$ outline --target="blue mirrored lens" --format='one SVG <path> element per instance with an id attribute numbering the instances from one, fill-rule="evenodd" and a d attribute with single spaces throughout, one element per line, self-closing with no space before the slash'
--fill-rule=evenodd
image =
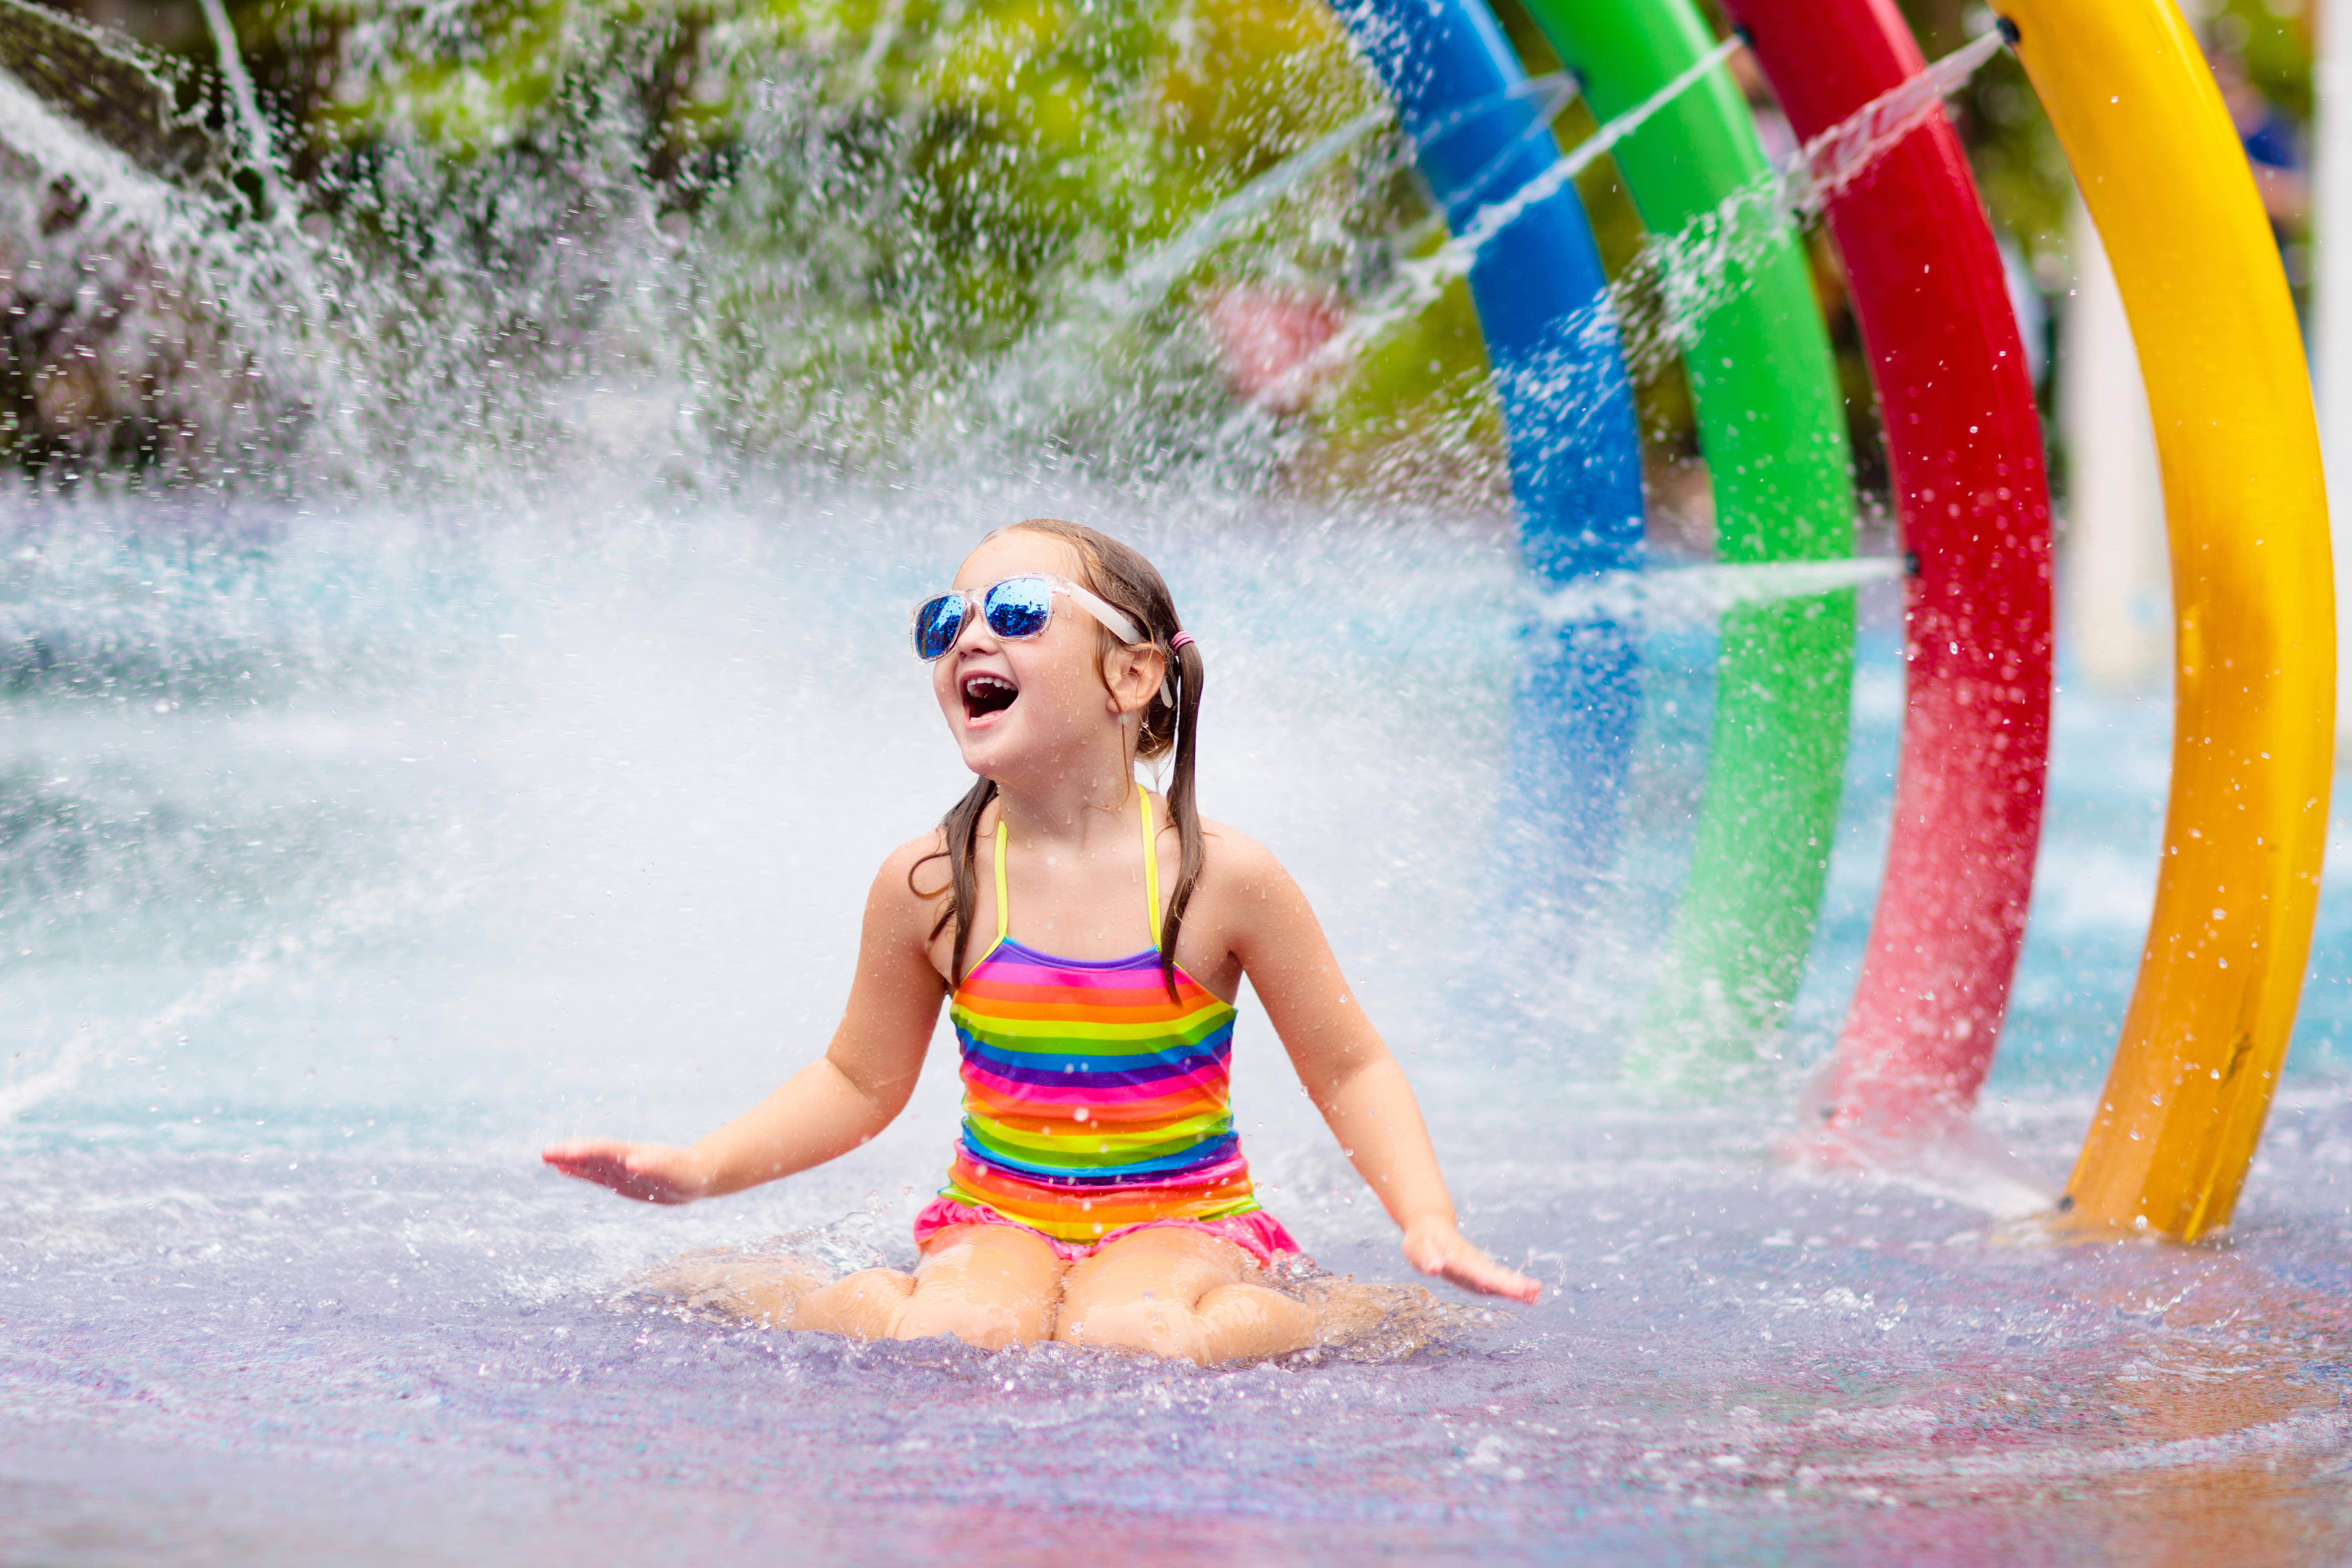
<path id="1" fill-rule="evenodd" d="M 919 607 L 915 617 L 915 639 L 918 654 L 924 660 L 936 660 L 953 647 L 961 630 L 965 612 L 963 597 L 948 593 L 928 601 Z"/>
<path id="2" fill-rule="evenodd" d="M 1018 578 L 995 585 L 985 597 L 984 611 L 988 626 L 997 636 L 1012 639 L 1033 637 L 1045 631 L 1052 612 L 1052 585 L 1043 578 Z"/>

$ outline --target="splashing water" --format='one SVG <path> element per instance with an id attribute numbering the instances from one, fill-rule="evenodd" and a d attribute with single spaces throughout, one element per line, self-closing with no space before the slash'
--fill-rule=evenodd
<path id="1" fill-rule="evenodd" d="M 263 116 L 250 75 L 246 70 L 233 26 L 222 0 L 202 0 L 202 13 L 215 44 L 217 63 L 228 88 L 237 123 L 245 136 L 247 163 L 262 184 L 264 217 L 282 218 L 289 208 L 281 183 L 278 159 L 273 147 L 268 121 Z"/>
<path id="2" fill-rule="evenodd" d="M 1806 143 L 1782 174 L 1783 204 L 1790 214 L 1815 214 L 1877 160 L 1931 116 L 1941 112 L 1943 100 L 1964 87 L 1975 71 L 2007 47 L 2007 37 L 1994 28 L 1940 58 Z"/>
<path id="3" fill-rule="evenodd" d="M 1818 223 L 1832 201 L 1929 118 L 2006 44 L 1999 31 L 1990 31 L 1931 64 L 1809 141 L 1786 162 L 1727 197 L 1718 207 L 1669 235 L 1653 236 L 1611 289 L 1605 315 L 1619 331 L 1629 365 L 1637 372 L 1654 371 L 1681 351 L 1709 311 L 1738 290 L 1739 272 L 1783 240 L 1790 226 Z"/>
<path id="4" fill-rule="evenodd" d="M 11 1077 L 0 1089 L 0 1126 L 13 1121 L 47 1099 L 75 1088 L 86 1068 L 150 1059 L 171 1043 L 186 1044 L 185 1029 L 211 1020 L 225 1007 L 257 986 L 285 980 L 289 963 L 330 957 L 352 938 L 395 925 L 432 920 L 454 911 L 463 902 L 463 878 L 447 873 L 397 887 L 362 889 L 320 912 L 306 913 L 300 929 L 281 929 L 253 939 L 231 961 L 208 970 L 193 988 L 169 1001 L 151 1018 L 116 1026 L 87 1021 L 39 1067 Z"/>
<path id="5" fill-rule="evenodd" d="M 1727 610 L 1742 604 L 1817 596 L 1897 578 L 1902 563 L 1887 557 L 1841 560 L 1684 566 L 1597 573 L 1540 597 L 1539 614 L 1557 623 L 1601 620 L 1662 632 L 1708 628 Z"/>
<path id="6" fill-rule="evenodd" d="M 680 325 L 742 293 L 814 314 L 824 258 L 759 251 L 761 193 L 719 191 L 675 234 L 609 100 L 585 103 L 570 167 L 392 148 L 377 184 L 293 182 L 263 222 L 236 188 L 164 175 L 75 120 L 5 98 L 0 139 L 89 200 L 36 257 L 83 283 L 95 253 L 163 305 L 166 278 L 223 384 L 199 486 L 0 494 L 0 1143 L 12 1179 L 0 1223 L 0 1556 L 313 1560 L 1088 1561 L 1184 1557 L 1989 1561 L 2343 1555 L 2352 1102 L 2342 1089 L 2352 901 L 2328 884 L 2302 1040 L 2229 1247 L 2068 1249 L 2007 1218 L 2069 1157 L 2122 1013 L 2156 879 L 2168 735 L 2164 706 L 2061 690 L 2042 886 L 1978 1158 L 1889 1177 L 1828 1178 L 1771 1163 L 1801 1075 L 1831 1041 L 1864 945 L 1883 850 L 1903 700 L 1892 561 L 1696 567 L 1596 580 L 1537 608 L 1637 627 L 1646 674 L 1623 858 L 1572 966 L 1530 966 L 1509 1019 L 1464 983 L 1499 938 L 1478 899 L 1506 761 L 1526 591 L 1501 508 L 1271 495 L 1263 471 L 1180 460 L 1179 437 L 1213 450 L 1233 400 L 1088 360 L 1134 348 L 1028 319 L 982 354 L 1076 361 L 981 434 L 996 379 L 854 386 L 836 318 L 782 321 L 731 382 Z M 814 1254 L 834 1270 L 912 1260 L 906 1223 L 941 1178 L 955 1082 L 935 1061 L 905 1115 L 865 1149 L 803 1178 L 679 1212 L 633 1207 L 538 1170 L 542 1139 L 598 1132 L 690 1140 L 815 1056 L 835 1020 L 874 862 L 935 817 L 964 780 L 903 643 L 904 610 L 985 528 L 1028 512 L 1079 516 L 1135 539 L 1166 568 L 1210 664 L 1202 791 L 1293 867 L 1421 1094 L 1468 1229 L 1548 1285 L 1531 1311 L 1399 1322 L 1360 1354 L 1208 1372 L 1043 1348 L 988 1356 L 942 1343 L 856 1346 L 725 1320 L 646 1288 L 678 1253 Z M 1821 937 L 1782 1061 L 1751 1092 L 1709 1105 L 1647 1105 L 1612 1087 L 1688 861 L 1724 608 L 1855 586 L 1865 608 L 1853 753 Z M 1350 105 L 1197 227 L 1046 280 L 1055 302 L 1131 286 L 1131 324 L 1182 314 L 1187 273 L 1281 264 L 1410 227 L 1375 121 Z M 1269 1204 L 1332 1271 L 1403 1282 L 1391 1225 L 1297 1092 L 1261 1007 L 1244 998 L 1235 1105 Z M 1757 212 L 1795 213 L 1935 108 L 1929 97 L 1819 152 Z M 750 145 L 793 172 L 796 97 L 790 82 L 748 108 Z M 1083 461 L 1058 440 L 1074 395 L 1137 459 Z M 883 81 L 906 13 L 886 9 L 839 67 Z M 813 434 L 790 462 L 740 456 L 783 429 Z"/>
<path id="7" fill-rule="evenodd" d="M 296 470 L 362 492 L 440 482 L 475 488 L 587 454 L 624 457 L 656 425 L 676 433 L 679 476 L 707 469 L 763 435 L 843 455 L 912 439 L 964 447 L 983 430 L 1013 458 L 1045 440 L 1151 471 L 1187 449 L 1247 488 L 1298 444 L 1265 423 L 1327 395 L 1346 366 L 1429 308 L 1518 213 L 1556 191 L 1715 68 L 1736 44 L 1728 41 L 1559 159 L 1531 184 L 1489 203 L 1430 256 L 1409 256 L 1434 215 L 1380 243 L 1387 283 L 1236 410 L 1198 398 L 1214 376 L 1190 332 L 1160 324 L 1139 340 L 1127 325 L 1160 308 L 1176 283 L 1299 195 L 1387 120 L 1381 110 L 1357 114 L 1280 162 L 1118 272 L 1086 275 L 978 377 L 895 371 L 877 383 L 853 370 L 879 324 L 829 341 L 794 302 L 805 291 L 751 234 L 766 197 L 740 180 L 719 192 L 707 222 L 667 248 L 625 238 L 657 229 L 657 195 L 636 172 L 626 114 L 588 93 L 554 245 L 517 246 L 497 231 L 518 213 L 541 222 L 554 192 L 518 190 L 525 171 L 437 166 L 417 149 L 388 148 L 389 170 L 366 183 L 289 192 L 269 156 L 269 132 L 232 73 L 230 95 L 268 223 L 243 220 L 233 191 L 165 185 L 28 99 L 9 104 L 10 143 L 89 196 L 89 215 L 50 245 L 55 273 L 76 270 L 65 258 L 116 251 L 114 291 L 161 293 L 188 350 L 167 360 L 165 375 L 189 383 L 150 444 L 208 445 L 216 482 L 251 481 L 257 466 L 228 454 L 257 449 L 263 475 Z M 1737 282 L 1737 264 L 1868 167 L 1999 46 L 1989 34 L 1815 141 L 1794 163 L 1681 234 L 1652 240 L 1633 267 L 1568 329 L 1580 339 L 1620 338 L 1633 369 L 1651 372 L 1678 350 L 1690 324 Z M 775 87 L 754 96 L 745 134 L 754 164 L 797 165 L 793 125 L 807 104 Z M 1542 78 L 1522 89 L 1532 135 L 1568 100 L 1565 82 Z M 787 326 L 782 335 L 741 315 L 760 300 Z M 1309 233 L 1332 222 L 1327 209 L 1307 214 Z"/>
<path id="8" fill-rule="evenodd" d="M 1212 208 L 1175 239 L 1140 257 L 1114 278 L 1097 281 L 1092 289 L 1095 298 L 1114 317 L 1126 317 L 1160 303 L 1171 287 L 1218 247 L 1248 230 L 1260 218 L 1392 118 L 1387 111 L 1374 110 L 1359 116 L 1286 159 Z"/>
<path id="9" fill-rule="evenodd" d="M 1300 365 L 1285 382 L 1260 395 L 1263 402 L 1296 395 L 1299 386 L 1309 385 L 1436 300 L 1449 284 L 1468 276 L 1484 246 L 1532 207 L 1563 191 L 1575 177 L 1718 67 L 1741 45 L 1737 38 L 1725 40 L 1637 104 L 1612 119 L 1529 181 L 1498 201 L 1481 205 L 1458 235 L 1451 236 L 1433 255 L 1400 265 L 1396 280 L 1385 296 L 1367 306 L 1314 357 Z"/>
<path id="10" fill-rule="evenodd" d="M 1207 211 L 1175 239 L 1132 262 L 1116 278 L 1097 281 L 1090 291 L 1113 315 L 1127 316 L 1158 302 L 1172 286 L 1219 247 L 1239 235 L 1376 130 L 1392 121 L 1393 112 L 1384 108 L 1366 111 L 1284 160 Z M 1490 160 L 1486 169 L 1470 179 L 1465 189 L 1473 193 L 1490 182 L 1521 141 L 1544 132 L 1579 94 L 1573 78 L 1561 72 L 1517 82 L 1508 92 L 1456 111 L 1430 132 L 1427 140 L 1435 144 L 1462 129 L 1511 110 L 1522 122 L 1510 147 Z"/>
<path id="11" fill-rule="evenodd" d="M 1173 516 L 1092 487 L 982 474 L 899 490 L 830 480 L 741 507 L 616 507 L 606 519 L 478 513 L 455 536 L 373 512 L 276 519 L 236 553 L 258 585 L 238 611 L 188 607 L 225 563 L 133 503 L 20 508 L 13 538 L 43 549 L 47 625 L 124 601 L 177 655 L 142 661 L 138 636 L 85 644 L 80 674 L 12 697 L 12 755 L 37 764 L 47 837 L 18 836 L 0 918 L 6 946 L 7 1152 L 17 1197 L 0 1223 L 5 1541 L 20 1555 L 135 1531 L 179 1553 L 228 1542 L 252 1562 L 343 1550 L 535 1561 L 551 1542 L 593 1562 L 684 1545 L 721 1563 L 791 1547 L 814 1558 L 942 1552 L 1053 1560 L 1192 1537 L 1308 1556 L 1393 1544 L 1538 1559 L 1569 1538 L 1599 1561 L 1870 1550 L 1967 1561 L 2215 1538 L 2338 1542 L 2343 1256 L 2352 1114 L 2324 1035 L 2306 1040 L 2231 1249 L 2070 1250 L 2000 1228 L 2005 1190 L 1962 1168 L 1929 1180 L 1829 1180 L 1769 1164 L 1792 1088 L 1706 1107 L 1648 1108 L 1606 1087 L 1671 898 L 1693 729 L 1704 734 L 1712 647 L 1696 601 L 1822 589 L 1796 573 L 1682 572 L 1644 633 L 1654 664 L 1623 885 L 1545 1028 L 1497 1035 L 1454 982 L 1485 936 L 1475 900 L 1516 660 L 1513 544 L 1501 522 L 1246 507 Z M 936 1185 L 953 1123 L 953 1078 L 934 1064 L 906 1115 L 864 1152 L 799 1180 L 681 1213 L 639 1208 L 534 1172 L 538 1139 L 603 1129 L 682 1140 L 740 1109 L 822 1047 L 848 967 L 870 861 L 953 796 L 958 770 L 897 633 L 905 604 L 985 522 L 1019 511 L 1077 512 L 1137 538 L 1165 565 L 1213 662 L 1202 790 L 1293 865 L 1417 1084 L 1473 1233 L 1548 1281 L 1544 1303 L 1396 1359 L 1201 1372 L 1041 1350 L 989 1356 L 936 1344 L 858 1348 L 725 1322 L 635 1289 L 646 1270 L 692 1247 L 818 1251 L 835 1268 L 908 1261 L 907 1217 Z M 2056 1169 L 2080 1133 L 2152 889 L 2166 742 L 2158 707 L 2095 700 L 2063 694 L 2045 889 L 1985 1130 L 2026 1166 Z M 1269 1202 L 1329 1270 L 1402 1280 L 1387 1222 L 1297 1094 L 1255 1002 L 1238 1031 L 1236 1103 Z M 1787 1071 L 1826 1045 L 1864 941 L 1900 718 L 1899 648 L 1883 585 L 1870 583 L 1855 758 L 1826 925 Z M 2352 954 L 2352 904 L 2330 899 L 2320 972 Z M 72 1083 L 44 1080 L 79 1020 L 100 1020 Z"/>
<path id="12" fill-rule="evenodd" d="M 1834 197 L 1903 141 L 2005 45 L 1999 32 L 1988 32 L 1868 103 L 1703 214 L 1673 234 L 1649 236 L 1633 260 L 1588 309 L 1560 329 L 1565 339 L 1588 347 L 1616 346 L 1635 375 L 1654 373 L 1678 354 L 1714 306 L 1738 290 L 1739 268 L 1784 241 L 1790 225 L 1816 222 Z M 1471 223 L 1430 256 L 1400 266 L 1398 280 L 1281 383 L 1260 395 L 1267 404 L 1296 397 L 1301 389 L 1331 382 L 1335 372 L 1438 299 L 1447 285 L 1467 276 L 1484 245 L 1533 204 L 1554 194 L 1586 167 L 1720 65 L 1739 42 L 1734 37 L 1709 52 L 1639 104 L 1624 111 L 1505 200 L 1482 208 Z"/>

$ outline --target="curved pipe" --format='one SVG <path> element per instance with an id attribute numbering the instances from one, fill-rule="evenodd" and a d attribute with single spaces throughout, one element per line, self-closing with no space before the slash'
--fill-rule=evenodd
<path id="1" fill-rule="evenodd" d="M 1836 1052 L 1815 1089 L 1801 1137 L 1816 1154 L 1837 1155 L 1857 1141 L 1931 1135 L 1964 1119 L 1984 1081 L 2004 1017 L 2030 897 L 2046 767 L 2052 652 L 2049 510 L 2040 425 L 1992 235 L 1958 138 L 1945 117 L 1934 115 L 1840 193 L 1827 208 L 1879 393 L 1904 542 L 1916 566 L 1906 594 L 1906 706 L 1886 869 L 1862 974 Z M 1920 70 L 1925 63 L 1893 0 L 1727 0 L 1799 135 L 1810 139 Z"/>
<path id="2" fill-rule="evenodd" d="M 1546 587 L 1638 564 L 1644 524 L 1640 458 L 1631 386 L 1613 331 L 1593 315 L 1607 282 L 1578 193 L 1570 184 L 1530 206 L 1483 246 L 1468 277 L 1508 434 L 1524 558 Z M 1585 622 L 1532 633 L 1514 707 L 1500 873 L 1507 920 L 1548 904 L 1571 910 L 1585 902 L 1591 880 L 1612 862 L 1638 707 L 1638 668 L 1632 639 L 1614 623 Z M 1480 205 L 1503 200 L 1549 170 L 1559 154 L 1549 134 L 1524 135 L 1525 117 L 1491 112 L 1525 76 L 1492 16 L 1477 0 L 1360 0 L 1339 11 L 1398 105 L 1403 130 L 1420 151 L 1422 168 L 1458 234 Z"/>
<path id="3" fill-rule="evenodd" d="M 2155 908 L 2122 1038 L 2068 1194 L 2082 1220 L 2192 1239 L 2229 1222 L 2290 1042 L 2317 903 L 2334 751 L 2336 665 L 2333 575 L 2320 453 L 2302 346 L 2277 251 L 2242 152 L 2192 34 L 2164 0 L 2004 0 L 2022 59 L 2064 147 L 2117 277 L 2154 416 L 2174 578 L 2176 714 L 2172 782 Z"/>
<path id="4" fill-rule="evenodd" d="M 1853 629 L 1853 594 L 1735 608 L 1723 617 L 1707 776 L 1691 866 L 1643 1030 L 1626 1057 L 1627 1076 L 1651 1084 L 1703 1087 L 1738 1074 L 1784 1021 L 1810 951 L 1835 831 L 1849 719 Z M 1689 331 L 1684 355 L 1715 498 L 1717 558 L 1740 563 L 1850 557 L 1853 539 L 1853 477 L 1843 402 L 1801 243 L 1784 224 L 1751 260 L 1727 269 L 1720 298 Z M 1717 70 L 1684 93 L 1612 150 L 1646 228 L 1666 236 L 1710 216 L 1768 173 L 1749 111 L 1727 71 Z M 1580 74 L 1595 113 L 1614 116 L 1651 96 L 1699 61 L 1716 41 L 1689 0 L 1528 0 L 1528 11 L 1560 57 Z"/>

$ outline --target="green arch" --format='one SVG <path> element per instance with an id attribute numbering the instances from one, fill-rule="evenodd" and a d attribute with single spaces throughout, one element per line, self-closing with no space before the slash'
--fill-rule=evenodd
<path id="1" fill-rule="evenodd" d="M 1723 615 L 1710 761 L 1690 873 L 1640 1034 L 1624 1061 L 1628 1078 L 1656 1086 L 1706 1087 L 1737 1076 L 1785 1020 L 1812 942 L 1834 832 L 1847 743 L 1854 629 L 1853 592 L 1739 606 Z M 1716 502 L 1718 559 L 1739 563 L 1841 559 L 1853 552 L 1853 492 L 1843 404 L 1801 242 L 1785 225 L 1752 256 L 1732 261 L 1722 297 L 1683 346 Z M 1715 71 L 1613 149 L 1636 208 L 1653 235 L 1672 235 L 1710 214 L 1768 169 L 1748 110 L 1726 71 Z M 1529 12 L 1561 58 L 1583 77 L 1590 104 L 1604 119 L 1633 106 L 1696 63 L 1717 42 L 1689 0 L 1527 0 Z"/>

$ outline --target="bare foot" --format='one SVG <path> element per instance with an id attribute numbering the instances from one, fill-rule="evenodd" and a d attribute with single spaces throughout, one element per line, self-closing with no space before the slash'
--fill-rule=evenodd
<path id="1" fill-rule="evenodd" d="M 751 1252 L 735 1249 L 707 1249 L 686 1253 L 655 1266 L 638 1281 L 641 1290 L 674 1299 L 692 1310 L 714 1312 L 736 1319 L 787 1325 L 800 1297 L 830 1282 L 830 1276 L 821 1264 L 797 1255 Z"/>

